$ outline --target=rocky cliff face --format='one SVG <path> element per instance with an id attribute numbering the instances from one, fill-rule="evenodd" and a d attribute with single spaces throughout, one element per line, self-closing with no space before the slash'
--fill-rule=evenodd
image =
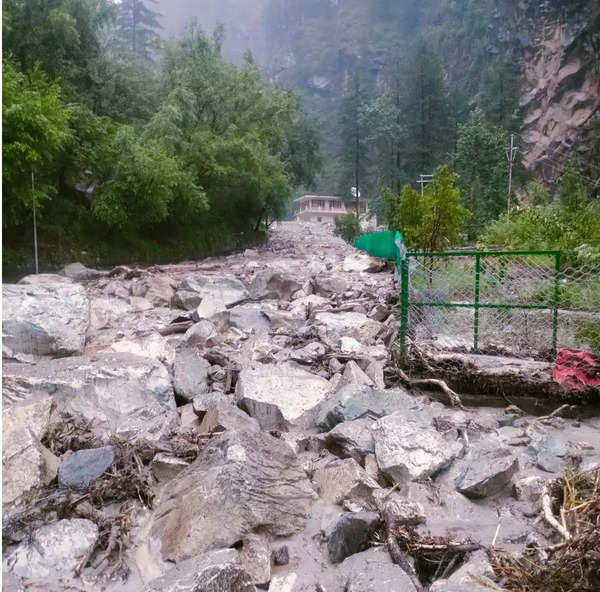
<path id="1" fill-rule="evenodd" d="M 583 153 L 591 149 L 591 140 L 586 133 L 599 117 L 600 101 L 600 5 L 593 1 L 577 19 L 567 20 L 550 16 L 539 23 L 537 35 L 531 45 L 523 52 L 523 99 L 524 119 L 521 134 L 527 145 L 524 160 L 526 167 L 534 171 L 547 180 L 553 180 L 560 171 L 565 159 L 574 147 Z"/>

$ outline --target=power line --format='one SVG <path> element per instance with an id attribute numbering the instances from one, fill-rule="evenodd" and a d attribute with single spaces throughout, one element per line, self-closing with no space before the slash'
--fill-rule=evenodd
<path id="1" fill-rule="evenodd" d="M 514 138 L 515 134 L 511 134 L 510 139 L 510 146 L 506 148 L 506 154 L 509 165 L 508 189 L 507 204 L 507 215 L 510 216 L 510 208 L 512 185 L 512 175 L 513 165 L 516 158 L 516 155 L 519 151 L 518 147 L 514 145 Z"/>

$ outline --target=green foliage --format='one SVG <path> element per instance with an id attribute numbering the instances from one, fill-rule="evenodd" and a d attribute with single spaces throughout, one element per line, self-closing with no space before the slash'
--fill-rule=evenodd
<path id="1" fill-rule="evenodd" d="M 64 106 L 61 100 L 61 90 L 58 84 L 50 82 L 43 72 L 36 68 L 26 75 L 18 71 L 10 61 L 3 61 L 3 110 L 2 114 L 3 140 L 3 200 L 4 226 L 14 225 L 20 222 L 29 211 L 33 203 L 37 205 L 54 194 L 54 187 L 49 183 L 48 173 L 54 169 L 61 151 L 70 138 L 69 120 L 70 110 Z M 32 194 L 31 179 L 32 171 L 37 175 L 36 191 Z"/>
<path id="2" fill-rule="evenodd" d="M 458 126 L 456 153 L 454 157 L 454 165 L 460 175 L 460 187 L 464 205 L 474 212 L 466 230 L 470 239 L 476 238 L 482 228 L 507 208 L 507 180 L 508 170 L 505 149 L 507 135 L 503 128 L 495 126 L 486 121 L 481 110 L 474 110 L 466 123 Z"/>
<path id="3" fill-rule="evenodd" d="M 405 243 L 410 250 L 439 251 L 447 249 L 455 245 L 460 241 L 462 228 L 470 216 L 470 212 L 461 205 L 460 190 L 455 186 L 458 175 L 449 171 L 448 165 L 440 165 L 437 170 L 432 183 L 427 186 L 422 195 L 408 185 L 404 186 L 399 196 L 388 189 L 383 190 L 386 218 L 390 229 L 400 231 L 403 235 Z"/>
<path id="4" fill-rule="evenodd" d="M 518 117 L 520 83 L 518 70 L 513 60 L 502 57 L 492 61 L 483 74 L 481 95 L 479 103 L 487 119 L 491 124 L 512 130 L 518 129 L 520 125 Z"/>
<path id="5" fill-rule="evenodd" d="M 575 334 L 575 338 L 588 343 L 591 350 L 596 352 L 600 352 L 600 323 L 592 321 L 590 322 L 579 322 Z"/>
<path id="6" fill-rule="evenodd" d="M 335 226 L 334 233 L 342 238 L 348 243 L 353 244 L 361 234 L 361 229 L 358 217 L 353 211 L 335 218 Z"/>
<path id="7" fill-rule="evenodd" d="M 481 239 L 482 245 L 512 249 L 535 250 L 562 250 L 564 264 L 577 264 L 596 263 L 600 261 L 600 202 L 590 200 L 573 210 L 570 199 L 565 203 L 554 203 L 542 206 L 527 205 L 511 213 L 510 217 L 505 213 L 488 226 Z"/>
<path id="8" fill-rule="evenodd" d="M 179 160 L 168 155 L 165 150 L 158 142 L 150 141 L 140 142 L 131 127 L 123 126 L 116 135 L 111 148 L 112 157 L 110 167 L 106 174 L 107 180 L 102 186 L 99 197 L 93 204 L 92 211 L 95 217 L 108 226 L 122 229 L 126 228 L 135 231 L 145 227 L 152 227 L 165 220 L 177 210 L 185 212 L 185 216 L 195 217 L 206 209 L 206 200 L 203 192 L 195 183 L 189 172 L 184 170 Z"/>

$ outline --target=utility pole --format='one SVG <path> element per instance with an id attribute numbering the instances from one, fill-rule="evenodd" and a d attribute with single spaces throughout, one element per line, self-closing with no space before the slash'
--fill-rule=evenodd
<path id="1" fill-rule="evenodd" d="M 423 196 L 424 192 L 424 185 L 433 182 L 433 175 L 431 174 L 421 174 L 419 179 L 417 181 L 418 184 L 420 184 L 421 192 L 421 196 Z"/>
<path id="2" fill-rule="evenodd" d="M 36 275 L 39 273 L 38 258 L 37 229 L 36 216 L 36 207 L 34 179 L 34 173 L 32 169 L 31 174 L 32 193 L 33 215 L 33 220 L 34 242 L 34 248 L 35 270 Z"/>
<path id="3" fill-rule="evenodd" d="M 510 146 L 506 148 L 506 154 L 509 165 L 508 189 L 507 204 L 507 214 L 510 218 L 511 197 L 512 187 L 512 176 L 513 164 L 516 158 L 516 155 L 518 151 L 518 147 L 514 145 L 514 135 L 515 134 L 511 133 L 510 140 Z"/>

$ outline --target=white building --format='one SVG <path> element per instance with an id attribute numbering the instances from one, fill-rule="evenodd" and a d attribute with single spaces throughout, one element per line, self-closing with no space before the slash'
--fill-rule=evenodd
<path id="1" fill-rule="evenodd" d="M 354 200 L 346 206 L 340 197 L 335 196 L 313 195 L 304 195 L 294 200 L 293 205 L 294 213 L 296 221 L 333 222 L 336 217 L 348 213 L 348 211 L 355 211 L 355 202 Z M 359 207 L 361 215 L 368 212 L 368 204 L 367 200 L 361 198 Z"/>

